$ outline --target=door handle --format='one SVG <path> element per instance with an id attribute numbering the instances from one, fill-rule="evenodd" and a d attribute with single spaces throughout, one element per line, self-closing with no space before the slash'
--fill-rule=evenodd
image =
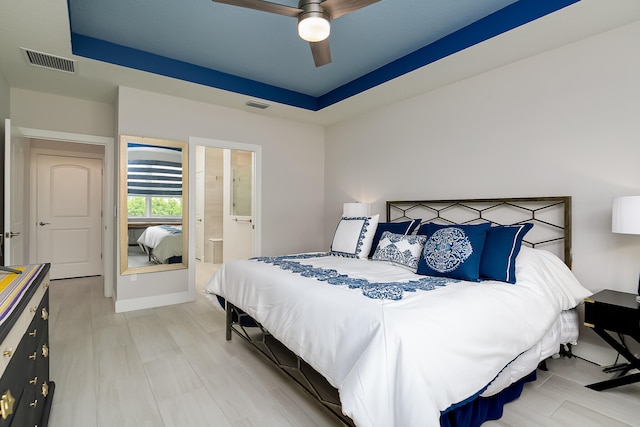
<path id="1" fill-rule="evenodd" d="M 245 219 L 233 218 L 233 221 L 239 223 L 247 223 L 251 224 L 252 223 L 252 219 Z"/>
<path id="2" fill-rule="evenodd" d="M 47 223 L 40 221 L 39 224 L 41 226 L 48 225 L 51 224 L 47 222 Z"/>
<path id="3" fill-rule="evenodd" d="M 19 236 L 20 234 L 20 232 L 13 232 L 9 231 L 5 233 L 6 238 L 10 238 Z"/>

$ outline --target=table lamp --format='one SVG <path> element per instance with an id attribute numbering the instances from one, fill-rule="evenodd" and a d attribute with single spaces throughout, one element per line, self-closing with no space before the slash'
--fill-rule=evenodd
<path id="1" fill-rule="evenodd" d="M 352 202 L 350 203 L 343 203 L 343 217 L 366 217 L 370 215 L 370 205 L 367 203 Z"/>
<path id="2" fill-rule="evenodd" d="M 625 196 L 621 197 L 617 197 L 613 199 L 612 214 L 612 232 L 623 234 L 640 234 L 640 196 Z M 638 288 L 638 294 L 636 297 L 636 301 L 640 302 L 640 281 L 639 279 Z"/>

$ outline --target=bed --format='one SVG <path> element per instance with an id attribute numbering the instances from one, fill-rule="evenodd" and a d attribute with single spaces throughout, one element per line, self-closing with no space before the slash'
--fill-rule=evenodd
<path id="1" fill-rule="evenodd" d="M 178 263 L 182 262 L 183 239 L 182 230 L 182 226 L 168 225 L 151 226 L 146 228 L 137 240 L 137 242 L 141 248 L 149 257 L 149 261 L 153 261 L 157 263 L 166 264 Z"/>
<path id="2" fill-rule="evenodd" d="M 576 344 L 578 327 L 574 308 L 591 292 L 582 287 L 570 271 L 570 197 L 545 197 L 537 198 L 387 202 L 387 222 L 381 223 L 374 217 L 340 219 L 330 252 L 239 260 L 223 264 L 204 290 L 212 300 L 224 299 L 227 312 L 227 340 L 233 332 L 251 342 L 346 423 L 359 426 L 472 426 L 501 416 L 503 404 L 518 397 L 525 382 L 534 380 L 537 366 L 569 344 Z M 453 261 L 442 253 L 443 247 L 456 247 L 467 256 L 464 269 L 503 248 L 483 252 L 482 245 L 474 240 L 484 232 L 485 248 L 507 229 L 513 238 L 513 229 L 518 229 L 504 263 L 490 280 L 461 270 L 447 270 Z M 351 256 L 346 231 L 359 219 L 364 224 Z M 467 246 L 437 239 L 463 229 Z M 397 224 L 409 224 L 402 234 L 387 231 L 397 229 Z M 424 274 L 426 269 L 434 267 L 433 274 Z"/>

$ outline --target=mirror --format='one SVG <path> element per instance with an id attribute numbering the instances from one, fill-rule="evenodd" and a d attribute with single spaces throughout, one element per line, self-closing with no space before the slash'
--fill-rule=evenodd
<path id="1" fill-rule="evenodd" d="M 188 267 L 188 144 L 183 142 L 141 137 L 121 135 L 120 143 L 120 274 L 133 274 L 183 269 Z"/>
<path id="2" fill-rule="evenodd" d="M 249 151 L 235 150 L 231 150 L 230 157 L 230 163 L 232 184 L 231 201 L 231 216 L 241 216 L 252 217 L 252 185 L 253 179 L 252 175 L 253 167 L 253 153 Z"/>

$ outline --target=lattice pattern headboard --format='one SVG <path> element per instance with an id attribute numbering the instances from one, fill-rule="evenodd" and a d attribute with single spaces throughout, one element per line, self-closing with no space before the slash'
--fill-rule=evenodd
<path id="1" fill-rule="evenodd" d="M 532 222 L 534 226 L 525 237 L 523 243 L 531 247 L 544 249 L 556 254 L 571 268 L 571 196 L 553 197 L 508 198 L 480 199 L 441 200 L 404 201 L 388 201 L 386 205 L 387 213 L 387 221 L 394 222 L 410 219 L 421 218 L 421 223 L 432 222 L 443 224 L 472 224 L 484 222 L 490 222 L 497 225 L 508 225 Z"/>

